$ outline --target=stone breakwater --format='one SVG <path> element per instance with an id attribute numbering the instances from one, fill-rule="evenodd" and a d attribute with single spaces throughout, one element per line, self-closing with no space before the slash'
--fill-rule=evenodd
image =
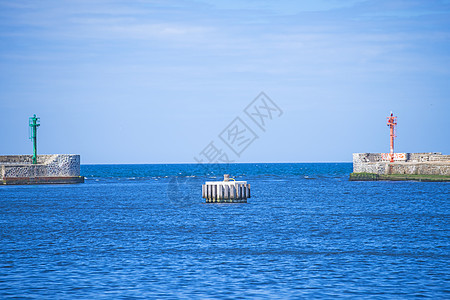
<path id="1" fill-rule="evenodd" d="M 369 173 L 381 175 L 394 175 L 398 174 L 413 175 L 429 175 L 450 176 L 450 155 L 443 155 L 440 153 L 395 153 L 394 162 L 389 162 L 389 155 L 382 153 L 353 153 L 353 173 Z"/>
<path id="2" fill-rule="evenodd" d="M 37 164 L 32 164 L 32 155 L 14 155 L 0 156 L 0 184 L 28 184 L 77 183 L 84 182 L 84 177 L 80 177 L 80 155 L 62 154 L 55 154 L 51 155 L 37 155 Z"/>

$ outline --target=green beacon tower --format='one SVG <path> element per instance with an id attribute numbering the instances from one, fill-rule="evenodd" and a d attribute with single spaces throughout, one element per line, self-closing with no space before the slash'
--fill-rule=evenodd
<path id="1" fill-rule="evenodd" d="M 29 118 L 30 134 L 30 138 L 33 142 L 33 153 L 32 162 L 33 164 L 37 164 L 37 127 L 39 127 L 40 126 L 39 121 L 40 123 L 40 118 L 37 118 L 35 114 L 34 115 L 34 116 Z"/>

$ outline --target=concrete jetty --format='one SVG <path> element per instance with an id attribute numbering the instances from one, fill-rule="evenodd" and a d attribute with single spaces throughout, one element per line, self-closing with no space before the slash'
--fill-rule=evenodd
<path id="1" fill-rule="evenodd" d="M 435 181 L 450 181 L 450 155 L 443 155 L 439 152 L 419 153 L 395 153 L 394 148 L 394 140 L 396 136 L 397 117 L 391 112 L 387 119 L 387 125 L 390 129 L 390 153 L 353 153 L 353 173 L 350 174 L 350 181 L 398 180 Z"/>
<path id="2" fill-rule="evenodd" d="M 395 153 L 391 163 L 391 155 L 388 153 L 353 153 L 353 172 L 350 176 L 350 180 L 356 181 L 389 180 L 406 180 L 429 181 L 450 181 L 450 155 L 443 155 L 438 152 L 431 153 Z"/>
<path id="3" fill-rule="evenodd" d="M 80 183 L 84 182 L 84 177 L 80 176 L 80 155 L 64 154 L 56 154 L 52 155 L 12 155 L 0 156 L 0 185 L 35 184 L 65 184 Z M 34 165 L 33 160 L 37 160 Z"/>
<path id="4" fill-rule="evenodd" d="M 245 181 L 236 181 L 232 178 L 230 181 L 229 174 L 224 174 L 224 181 L 212 181 L 206 182 L 202 186 L 202 198 L 206 198 L 206 203 L 247 203 L 247 199 L 251 197 L 250 190 L 250 185 Z"/>
<path id="5" fill-rule="evenodd" d="M 30 138 L 33 142 L 33 155 L 8 155 L 0 156 L 0 185 L 40 184 L 65 184 L 80 183 L 84 182 L 84 177 L 80 176 L 80 155 L 66 154 L 37 155 L 37 129 L 41 126 L 39 117 L 34 116 L 29 118 Z"/>

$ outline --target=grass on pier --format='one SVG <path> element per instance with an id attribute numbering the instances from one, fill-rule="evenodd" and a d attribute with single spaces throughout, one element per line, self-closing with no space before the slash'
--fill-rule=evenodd
<path id="1" fill-rule="evenodd" d="M 350 173 L 350 181 L 373 181 L 380 180 L 403 181 L 409 181 L 407 180 L 413 181 L 436 182 L 450 182 L 450 176 L 442 175 L 422 175 L 412 174 L 414 175 L 406 174 L 401 174 L 381 175 L 370 173 Z"/>
<path id="2" fill-rule="evenodd" d="M 392 174 L 390 175 L 380 175 L 380 180 L 407 180 L 422 181 L 437 182 L 450 181 L 450 176 L 442 175 L 419 175 L 415 174 L 411 175 L 407 174 Z"/>

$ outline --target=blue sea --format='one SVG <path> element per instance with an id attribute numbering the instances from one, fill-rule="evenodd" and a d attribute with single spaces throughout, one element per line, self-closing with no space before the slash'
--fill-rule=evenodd
<path id="1" fill-rule="evenodd" d="M 349 182 L 352 163 L 300 163 L 296 164 L 246 164 L 218 165 L 173 164 L 149 165 L 82 165 L 81 174 L 86 177 L 85 184 L 66 185 L 0 186 L 0 298 L 47 299 L 227 299 L 362 298 L 391 299 L 419 297 L 450 299 L 450 184 L 421 182 Z M 204 181 L 221 180 L 224 173 L 251 184 L 252 195 L 247 204 L 205 204 L 201 196 L 201 185 Z"/>

